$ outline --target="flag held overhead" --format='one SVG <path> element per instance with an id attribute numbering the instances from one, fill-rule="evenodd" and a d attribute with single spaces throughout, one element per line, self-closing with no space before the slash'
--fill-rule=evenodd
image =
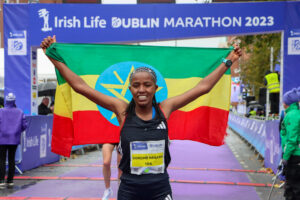
<path id="1" fill-rule="evenodd" d="M 91 87 L 105 94 L 122 99 L 126 102 L 130 101 L 132 97 L 128 88 L 129 84 L 129 77 L 134 68 L 145 66 L 151 68 L 156 71 L 158 89 L 156 93 L 157 102 L 160 102 L 167 98 L 179 95 L 192 88 L 202 79 L 219 66 L 223 58 L 231 52 L 231 48 L 196 48 L 116 45 L 76 44 L 66 44 L 54 43 L 47 51 L 47 55 L 66 64 L 70 69 L 78 75 Z M 110 143 L 117 143 L 119 139 L 119 125 L 114 114 L 73 91 L 57 70 L 57 77 L 59 85 L 56 92 L 56 101 L 54 114 L 52 148 L 53 152 L 66 156 L 70 155 L 72 145 Z M 226 131 L 230 100 L 230 70 L 228 70 L 209 93 L 200 97 L 182 108 L 172 113 L 168 122 L 170 139 L 191 140 L 217 146 L 222 145 Z"/>

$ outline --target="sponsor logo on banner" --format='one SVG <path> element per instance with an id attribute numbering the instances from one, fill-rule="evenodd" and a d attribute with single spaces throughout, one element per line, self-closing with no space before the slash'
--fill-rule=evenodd
<path id="1" fill-rule="evenodd" d="M 280 147 L 278 142 L 276 142 L 276 140 L 274 136 L 274 134 L 270 134 L 271 136 L 271 138 L 268 138 L 266 141 L 266 149 L 270 150 L 268 151 L 270 152 L 266 151 L 266 153 L 269 153 L 269 159 L 271 160 L 269 160 L 271 164 L 274 164 L 276 157 L 280 152 Z"/>
<path id="2" fill-rule="evenodd" d="M 22 142 L 23 152 L 26 152 L 27 151 L 26 144 L 26 132 L 24 132 L 26 131 L 22 132 Z"/>
<path id="3" fill-rule="evenodd" d="M 40 158 L 45 158 L 47 154 L 47 136 L 46 134 L 42 134 L 41 136 L 40 134 Z"/>
<path id="4" fill-rule="evenodd" d="M 24 141 L 25 146 L 23 147 L 23 151 L 25 152 L 30 148 L 36 147 L 39 146 L 39 141 L 38 136 L 26 136 L 25 134 L 24 139 L 25 143 Z"/>
<path id="5" fill-rule="evenodd" d="M 291 30 L 290 31 L 290 37 L 300 37 L 300 29 L 293 29 Z"/>
<path id="6" fill-rule="evenodd" d="M 288 40 L 288 55 L 300 55 L 300 37 L 289 37 Z"/>
<path id="7" fill-rule="evenodd" d="M 300 55 L 300 29 L 293 29 L 289 31 L 288 46 L 288 55 Z"/>
<path id="8" fill-rule="evenodd" d="M 41 126 L 40 144 L 40 158 L 43 158 L 47 156 L 47 147 L 48 145 L 47 140 L 47 136 L 49 136 L 49 140 L 51 139 L 49 134 L 49 130 L 51 132 L 50 128 L 48 128 L 48 124 L 46 122 L 45 124 Z"/>
<path id="9" fill-rule="evenodd" d="M 39 17 L 43 19 L 43 27 L 40 29 L 44 32 L 52 31 L 52 29 L 49 25 L 49 11 L 47 9 L 43 8 L 43 9 L 38 10 L 38 13 Z"/>
<path id="10" fill-rule="evenodd" d="M 26 37 L 27 32 L 25 30 L 23 31 L 13 31 L 9 32 L 9 35 L 7 43 L 8 45 L 8 55 L 27 55 L 27 35 Z"/>
<path id="11" fill-rule="evenodd" d="M 274 16 L 264 15 L 266 16 L 220 16 L 216 17 L 206 16 L 196 16 L 180 17 L 176 16 L 160 17 L 134 17 L 110 16 L 94 14 L 78 16 L 81 14 L 73 13 L 68 15 L 64 13 L 63 15 L 59 14 L 54 10 L 50 16 L 50 11 L 45 8 L 42 8 L 36 11 L 36 16 L 43 20 L 40 30 L 44 32 L 54 31 L 56 29 L 107 29 L 111 28 L 116 29 L 148 29 L 171 28 L 218 28 L 245 27 L 249 28 L 254 27 L 271 27 L 275 25 L 275 20 Z"/>
<path id="12" fill-rule="evenodd" d="M 51 135 L 52 131 L 49 127 L 48 129 L 48 139 L 49 137 L 48 142 L 48 147 L 51 147 L 51 140 L 52 136 L 51 138 L 52 134 Z"/>

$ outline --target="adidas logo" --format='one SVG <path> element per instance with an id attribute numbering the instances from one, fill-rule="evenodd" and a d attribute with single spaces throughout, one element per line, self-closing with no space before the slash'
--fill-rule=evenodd
<path id="1" fill-rule="evenodd" d="M 172 200 L 171 196 L 170 195 L 169 193 L 165 199 L 166 200 Z"/>
<path id="2" fill-rule="evenodd" d="M 166 129 L 166 126 L 164 122 L 163 121 L 158 125 L 157 129 Z"/>

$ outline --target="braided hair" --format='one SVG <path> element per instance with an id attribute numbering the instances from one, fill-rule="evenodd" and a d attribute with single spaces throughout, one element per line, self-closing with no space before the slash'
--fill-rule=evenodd
<path id="1" fill-rule="evenodd" d="M 129 80 L 131 84 L 134 75 L 139 72 L 146 72 L 150 74 L 152 78 L 156 85 L 157 81 L 157 76 L 154 70 L 148 67 L 138 67 L 140 68 L 136 68 L 130 75 Z M 127 116 L 128 115 L 132 115 L 135 111 L 135 108 L 136 104 L 133 98 L 132 98 L 125 112 Z M 155 95 L 154 94 L 152 101 L 152 105 L 155 109 L 156 113 L 158 113 L 159 118 L 164 119 L 163 114 L 159 108 L 159 103 L 157 103 Z"/>
<path id="2" fill-rule="evenodd" d="M 130 78 L 129 79 L 131 84 L 133 76 L 137 73 L 140 72 L 148 72 L 150 74 L 152 78 L 156 85 L 157 79 L 157 78 L 156 74 L 154 70 L 148 67 L 141 67 L 134 69 L 134 71 L 130 74 Z"/>

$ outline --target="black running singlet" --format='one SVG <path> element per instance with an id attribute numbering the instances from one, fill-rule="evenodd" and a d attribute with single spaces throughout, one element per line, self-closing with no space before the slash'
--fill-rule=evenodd
<path id="1" fill-rule="evenodd" d="M 154 119 L 147 121 L 142 120 L 134 113 L 130 116 L 129 114 L 126 118 L 120 134 L 120 146 L 119 150 L 122 155 L 122 158 L 119 166 L 123 173 L 123 178 L 127 176 L 134 177 L 139 177 L 140 180 L 142 177 L 161 178 L 168 178 L 167 174 L 166 169 L 170 162 L 171 161 L 168 144 L 168 130 L 167 123 L 165 118 L 162 119 L 161 120 L 157 111 Z M 150 175 L 148 176 L 140 176 L 142 175 Z"/>

